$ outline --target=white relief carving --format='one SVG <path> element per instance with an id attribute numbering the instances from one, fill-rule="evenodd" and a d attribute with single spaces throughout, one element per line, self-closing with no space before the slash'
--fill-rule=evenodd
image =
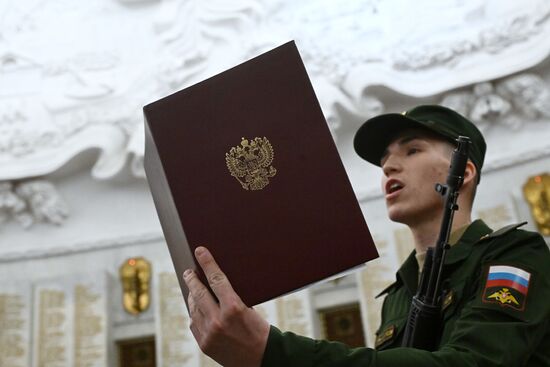
<path id="1" fill-rule="evenodd" d="M 0 224 L 7 222 L 11 218 L 17 219 L 24 227 L 28 227 L 32 222 L 32 218 L 26 211 L 27 206 L 25 201 L 13 192 L 13 184 L 10 182 L 0 182 Z"/>
<path id="2" fill-rule="evenodd" d="M 548 4 L 541 1 L 532 1 L 530 5 L 508 4 L 503 5 L 494 1 L 471 1 L 467 3 L 450 0 L 434 2 L 425 0 L 413 3 L 404 1 L 382 2 L 356 0 L 338 4 L 325 1 L 321 7 L 318 1 L 304 1 L 290 5 L 280 2 L 273 15 L 274 21 L 288 26 L 290 33 L 304 45 L 306 61 L 313 65 L 312 72 L 319 70 L 333 80 L 341 80 L 356 65 L 384 63 L 399 71 L 417 71 L 444 65 L 455 66 L 461 57 L 482 52 L 497 53 L 542 32 L 550 11 Z M 367 47 L 359 47 L 365 39 L 369 41 Z M 469 29 L 460 33 L 455 30 L 463 27 Z"/>
<path id="3" fill-rule="evenodd" d="M 140 122 L 134 129 L 131 136 L 127 147 L 127 151 L 131 154 L 131 158 L 130 167 L 132 174 L 136 177 L 145 178 L 145 171 L 143 163 L 144 155 L 144 144 L 145 146 L 144 138 L 145 134 L 144 129 L 144 124 Z"/>
<path id="4" fill-rule="evenodd" d="M 485 82 L 474 85 L 471 91 L 450 92 L 442 99 L 441 104 L 454 109 L 468 117 L 479 127 L 482 132 L 493 126 L 501 125 L 511 129 L 516 130 L 523 126 L 527 121 L 535 121 L 550 117 L 550 89 L 540 76 L 530 73 L 524 73 L 493 82 Z"/>
<path id="5" fill-rule="evenodd" d="M 4 223 L 11 219 L 17 220 L 24 228 L 28 228 L 35 222 L 48 222 L 57 225 L 62 224 L 68 215 L 68 207 L 55 188 L 50 182 L 43 180 L 33 180 L 21 182 L 15 185 L 11 182 L 5 181 L 0 183 L 0 224 Z"/>
<path id="6" fill-rule="evenodd" d="M 93 176 L 99 179 L 114 176 L 124 165 L 127 154 L 125 150 L 128 138 L 141 116 L 139 109 L 131 107 L 130 102 L 111 99 L 78 108 L 59 107 L 39 104 L 27 98 L 0 100 L 0 157 L 0 161 L 14 162 L 7 164 L 0 173 L 0 179 L 14 179 L 20 177 L 45 174 L 57 169 L 76 154 L 88 148 L 97 147 L 101 148 L 101 154 L 92 171 Z M 44 159 L 46 153 L 50 159 Z"/>
<path id="7" fill-rule="evenodd" d="M 117 0 L 120 1 L 122 3 L 135 3 L 152 2 L 157 2 L 161 0 Z"/>
<path id="8" fill-rule="evenodd" d="M 16 193 L 27 202 L 28 207 L 35 221 L 40 222 L 49 222 L 58 225 L 62 224 L 68 215 L 68 207 L 55 188 L 54 185 L 47 181 L 43 180 L 33 180 L 18 184 L 15 189 Z"/>
<path id="9" fill-rule="evenodd" d="M 358 106 L 359 114 L 366 119 L 370 118 L 383 113 L 385 111 L 385 107 L 382 101 L 377 98 L 373 96 L 367 95 L 361 96 Z"/>
<path id="10" fill-rule="evenodd" d="M 164 60 L 160 61 L 158 77 L 160 88 L 170 87 L 170 90 L 176 90 L 186 85 L 213 66 L 226 63 L 228 58 L 235 58 L 241 52 L 241 61 L 246 50 L 237 48 L 216 59 L 217 53 L 220 44 L 229 43 L 233 37 L 237 37 L 239 31 L 251 18 L 259 16 L 262 9 L 260 3 L 250 0 L 244 0 L 229 3 L 223 0 L 214 0 L 206 2 L 198 0 L 181 1 L 177 0 L 164 0 L 154 23 L 155 31 L 163 44 Z"/>
<path id="11" fill-rule="evenodd" d="M 505 118 L 511 112 L 511 104 L 506 100 L 495 92 L 492 84 L 488 82 L 484 83 L 479 83 L 473 87 L 473 92 L 475 100 L 470 112 L 470 118 L 475 121 L 482 132 L 486 130 L 487 126 L 489 125 L 512 120 Z M 517 128 L 517 126 L 514 122 L 510 127 Z"/>
<path id="12" fill-rule="evenodd" d="M 461 91 L 459 92 L 452 92 L 445 95 L 440 103 L 442 105 L 452 109 L 465 116 L 469 114 L 471 107 L 475 101 L 474 93 L 467 91 Z"/>
<path id="13" fill-rule="evenodd" d="M 33 63 L 21 56 L 16 54 L 11 51 L 4 50 L 4 52 L 0 54 L 0 71 L 5 72 L 14 71 L 12 70 L 21 69 L 27 67 L 32 67 Z"/>
<path id="14" fill-rule="evenodd" d="M 84 150 L 98 147 L 100 157 L 92 169 L 92 176 L 99 179 L 111 178 L 128 166 L 136 177 L 143 177 L 143 147 L 141 107 L 149 102 L 228 68 L 290 39 L 296 40 L 316 90 L 333 136 L 337 138 L 341 125 L 342 112 L 368 117 L 384 110 L 384 104 L 369 91 L 368 87 L 382 85 L 412 96 L 426 96 L 460 86 L 517 72 L 538 62 L 550 53 L 550 3 L 546 0 L 526 0 L 522 5 L 514 1 L 476 0 L 465 2 L 453 0 L 409 2 L 405 1 L 353 0 L 342 3 L 326 1 L 241 0 L 229 3 L 225 1 L 175 0 L 105 0 L 80 4 L 66 0 L 41 1 L 24 0 L 0 7 L 3 21 L 0 25 L 0 161 L 2 165 L 0 180 L 13 180 L 50 173 Z M 532 90 L 545 88 L 523 80 L 505 85 L 494 83 L 491 93 L 471 94 L 468 111 L 478 117 L 481 128 L 488 128 L 498 119 L 513 128 L 523 123 L 510 111 L 517 111 L 522 99 L 537 107 L 521 112 L 528 116 L 548 116 L 546 99 L 534 96 Z M 129 7 L 120 3 L 136 3 Z"/>
<path id="15" fill-rule="evenodd" d="M 541 14 L 537 14 L 537 17 L 530 17 L 523 14 L 503 21 L 481 30 L 476 36 L 472 37 L 469 35 L 465 38 L 456 40 L 452 43 L 445 42 L 433 44 L 428 44 L 424 47 L 410 50 L 401 50 L 397 51 L 395 56 L 394 67 L 401 70 L 419 70 L 447 64 L 451 67 L 456 64 L 458 59 L 468 54 L 479 52 L 484 52 L 497 53 L 517 43 L 522 42 L 543 30 L 540 23 L 545 21 L 549 14 L 549 8 Z"/>
<path id="16" fill-rule="evenodd" d="M 77 6 L 61 0 L 51 2 L 24 1 L 15 6 L 0 10 L 9 21 L 0 26 L 0 41 L 1 71 L 8 74 L 1 75 L 0 98 L 5 95 L 11 97 L 6 104 L 13 103 L 15 107 L 0 110 L 0 130 L 7 133 L 0 135 L 0 161 L 10 162 L 8 168 L 0 173 L 0 179 L 14 179 L 46 174 L 58 168 L 81 151 L 95 146 L 101 149 L 99 158 L 92 170 L 92 176 L 101 179 L 115 176 L 130 161 L 131 170 L 137 177 L 144 177 L 142 165 L 143 139 L 135 136 L 141 131 L 142 119 L 141 106 L 159 96 L 188 85 L 197 74 L 217 67 L 207 57 L 236 34 L 250 18 L 257 16 L 261 7 L 256 1 L 243 1 L 230 5 L 223 1 L 205 2 L 193 0 L 185 1 L 164 1 L 158 5 L 158 15 L 153 22 L 136 19 L 140 29 L 149 29 L 144 41 L 131 48 L 128 41 L 134 31 L 118 32 L 125 29 L 101 20 L 96 23 L 88 23 L 82 18 L 112 10 L 125 11 L 106 2 Z M 134 67 L 130 79 L 120 79 L 121 62 L 129 63 L 128 53 L 136 55 L 146 55 L 148 64 L 140 64 L 152 71 L 145 75 Z M 21 37 L 32 35 L 43 42 L 38 49 L 14 50 L 6 45 L 16 44 Z M 78 47 L 79 36 L 89 37 L 92 31 L 95 38 L 106 41 L 95 44 L 93 48 Z M 24 69 L 32 70 L 32 78 L 14 83 L 10 81 L 22 75 Z M 143 46 L 152 47 L 152 40 L 160 43 L 160 57 L 155 57 L 158 49 L 143 53 Z M 72 44 L 77 47 L 59 49 L 51 40 Z M 45 150 L 55 157 L 47 163 L 38 153 Z M 124 52 L 112 48 L 117 39 L 124 41 Z M 58 49 L 56 56 L 42 51 L 40 47 Z M 9 85 L 24 84 L 26 89 L 7 89 Z M 76 32 L 65 32 L 64 27 L 75 26 Z M 230 65 L 234 63 L 230 59 L 219 58 Z M 15 120 L 25 120 L 14 129 Z M 159 83 L 152 83 L 156 77 Z"/>
<path id="17" fill-rule="evenodd" d="M 521 114 L 531 120 L 536 120 L 542 117 L 550 118 L 550 89 L 545 81 L 538 75 L 530 73 L 525 73 L 514 76 L 505 79 L 497 85 L 497 90 L 499 94 L 511 100 L 515 108 Z"/>
<path id="18" fill-rule="evenodd" d="M 381 46 L 376 40 L 368 48 L 358 47 L 358 38 L 367 36 L 374 36 L 381 33 L 380 25 L 381 17 L 377 17 L 378 8 L 377 1 L 367 1 L 363 0 L 340 3 L 326 1 L 320 6 L 316 1 L 288 2 L 279 1 L 272 4 L 271 21 L 276 24 L 277 28 L 285 30 L 289 37 L 296 39 L 305 62 L 308 66 L 308 71 L 314 75 L 322 75 L 335 84 L 340 83 L 354 66 L 368 62 L 378 62 L 382 61 L 383 54 L 378 52 Z"/>
<path id="19" fill-rule="evenodd" d="M 55 133 L 52 128 L 47 127 L 47 124 L 32 124 L 31 119 L 32 114 L 40 115 L 40 112 L 31 107 L 32 102 L 22 99 L 7 99 L 0 102 L 0 142 L 0 154 L 16 157 L 20 157 L 32 153 L 37 149 L 44 146 L 45 142 L 54 137 L 50 134 Z"/>
<path id="20" fill-rule="evenodd" d="M 337 86 L 331 83 L 327 78 L 320 76 L 316 76 L 311 79 L 322 110 L 334 140 L 337 141 L 338 130 L 341 126 L 341 110 L 345 110 L 351 112 L 356 111 L 363 118 L 369 118 L 375 115 L 383 112 L 384 108 L 383 103 L 375 97 L 366 95 L 361 98 L 352 99 L 347 95 Z"/>

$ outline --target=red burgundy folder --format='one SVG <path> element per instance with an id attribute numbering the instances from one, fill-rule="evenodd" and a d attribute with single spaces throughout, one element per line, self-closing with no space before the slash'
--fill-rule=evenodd
<path id="1" fill-rule="evenodd" d="M 378 256 L 372 239 L 299 54 L 294 42 L 289 42 L 224 72 L 152 103 L 144 107 L 146 143 L 144 163 L 147 177 L 164 234 L 185 299 L 189 293 L 181 275 L 186 268 L 195 269 L 206 285 L 204 276 L 192 254 L 197 246 L 204 245 L 210 250 L 240 296 L 248 306 L 256 305 L 364 263 Z"/>

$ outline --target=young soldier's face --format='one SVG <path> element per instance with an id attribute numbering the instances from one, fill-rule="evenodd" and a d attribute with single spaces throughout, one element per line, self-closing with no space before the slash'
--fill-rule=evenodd
<path id="1" fill-rule="evenodd" d="M 453 147 L 450 143 L 434 135 L 419 129 L 410 129 L 402 132 L 389 144 L 381 160 L 381 166 L 383 170 L 382 187 L 386 202 L 389 218 L 393 221 L 413 226 L 435 220 L 440 217 L 443 206 L 442 197 L 434 189 L 435 183 L 445 183 L 448 172 Z"/>

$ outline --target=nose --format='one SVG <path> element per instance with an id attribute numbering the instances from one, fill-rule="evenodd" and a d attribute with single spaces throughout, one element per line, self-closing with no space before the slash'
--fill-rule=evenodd
<path id="1" fill-rule="evenodd" d="M 401 169 L 401 165 L 399 161 L 395 155 L 389 154 L 386 158 L 386 159 L 382 166 L 382 169 L 385 176 L 389 176 L 392 173 L 399 172 Z"/>

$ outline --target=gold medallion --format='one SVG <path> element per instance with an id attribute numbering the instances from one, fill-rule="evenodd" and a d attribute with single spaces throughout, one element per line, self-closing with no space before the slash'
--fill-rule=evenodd
<path id="1" fill-rule="evenodd" d="M 532 215 L 535 220 L 538 229 L 542 234 L 546 236 L 550 235 L 550 174 L 542 174 L 530 178 L 523 186 L 523 192 L 525 197 L 531 208 Z"/>
<path id="2" fill-rule="evenodd" d="M 269 178 L 274 177 L 277 171 L 272 165 L 274 157 L 274 151 L 272 145 L 266 137 L 261 138 L 257 137 L 252 140 L 248 140 L 243 137 L 239 146 L 232 147 L 225 157 L 227 166 L 231 176 L 235 177 L 244 190 L 261 190 L 269 184 Z"/>
<path id="3" fill-rule="evenodd" d="M 150 302 L 150 289 L 151 265 L 147 260 L 142 257 L 138 257 L 134 258 L 131 258 L 124 262 L 119 269 L 120 279 L 122 284 L 123 294 L 123 305 L 125 310 L 129 313 L 135 315 L 142 313 L 148 309 Z"/>

